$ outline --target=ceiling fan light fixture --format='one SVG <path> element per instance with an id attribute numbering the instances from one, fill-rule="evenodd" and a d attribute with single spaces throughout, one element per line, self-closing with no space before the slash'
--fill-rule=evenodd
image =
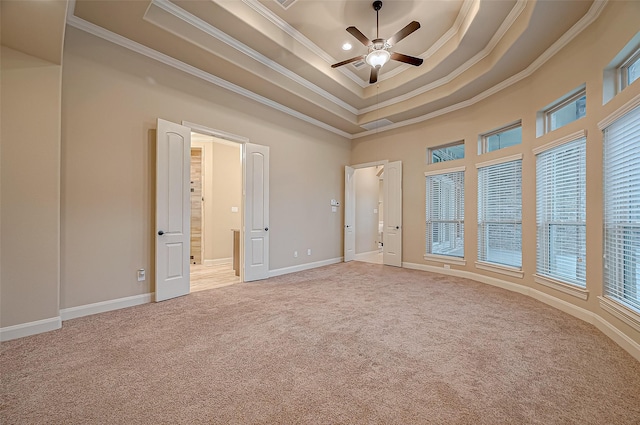
<path id="1" fill-rule="evenodd" d="M 366 58 L 366 62 L 373 67 L 381 67 L 385 64 L 390 60 L 390 53 L 386 50 L 380 49 L 382 50 L 374 50 L 369 53 Z"/>

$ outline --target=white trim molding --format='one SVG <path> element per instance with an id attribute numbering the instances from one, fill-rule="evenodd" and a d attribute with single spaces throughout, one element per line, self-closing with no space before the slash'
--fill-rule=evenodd
<path id="1" fill-rule="evenodd" d="M 614 122 L 626 114 L 640 105 L 640 94 L 639 93 L 611 114 L 602 120 L 597 124 L 599 129 L 603 130 L 609 126 Z"/>
<path id="2" fill-rule="evenodd" d="M 269 272 L 269 278 L 311 269 L 324 266 L 335 264 L 343 262 L 343 257 L 336 258 L 298 265 L 294 266 L 271 270 Z"/>
<path id="3" fill-rule="evenodd" d="M 535 156 L 540 153 L 572 141 L 587 137 L 587 131 L 583 129 L 545 144 L 531 149 Z"/>
<path id="4" fill-rule="evenodd" d="M 589 291 L 587 289 L 579 287 L 575 285 L 568 284 L 555 279 L 537 274 L 534 274 L 534 281 L 537 283 L 545 286 L 562 292 L 566 294 L 574 296 L 583 300 L 587 300 L 589 295 Z"/>
<path id="5" fill-rule="evenodd" d="M 488 271 L 509 276 L 519 278 L 523 278 L 524 274 L 522 270 L 517 268 L 499 265 L 480 261 L 475 261 L 475 267 L 479 269 Z"/>
<path id="6" fill-rule="evenodd" d="M 446 265 L 452 264 L 455 265 L 459 265 L 463 266 L 466 265 L 466 261 L 464 258 L 435 254 L 427 253 L 422 257 L 427 261 L 443 263 L 446 269 Z"/>
<path id="7" fill-rule="evenodd" d="M 640 362 L 640 344 L 632 339 L 614 326 L 598 314 L 577 306 L 548 294 L 526 286 L 462 270 L 446 269 L 439 267 L 413 263 L 403 263 L 402 266 L 406 268 L 460 277 L 491 285 L 528 296 L 577 318 L 593 325 L 636 359 Z"/>
<path id="8" fill-rule="evenodd" d="M 451 173 L 463 171 L 463 173 L 466 169 L 466 166 L 461 166 L 457 167 L 449 168 L 444 168 L 436 170 L 428 171 L 424 172 L 424 176 L 440 175 L 441 174 Z"/>
<path id="9" fill-rule="evenodd" d="M 233 142 L 240 143 L 249 143 L 249 138 L 237 135 L 220 130 L 210 128 L 203 125 L 198 124 L 183 120 L 182 125 L 190 128 L 194 132 L 207 135 L 221 139 Z"/>
<path id="10" fill-rule="evenodd" d="M 154 293 L 147 293 L 128 297 L 105 301 L 85 305 L 63 309 L 60 310 L 60 316 L 63 321 L 86 316 L 120 309 L 148 303 L 152 301 Z"/>
<path id="11" fill-rule="evenodd" d="M 627 324 L 633 328 L 640 333 L 640 315 L 617 302 L 608 298 L 609 297 L 598 296 L 599 303 L 601 308 L 609 313 Z"/>
<path id="12" fill-rule="evenodd" d="M 508 156 L 498 158 L 491 160 L 486 161 L 477 163 L 475 165 L 477 169 L 504 163 L 523 159 L 523 154 L 519 153 L 521 154 L 516 154 Z"/>
<path id="13" fill-rule="evenodd" d="M 0 341 L 6 341 L 33 335 L 59 329 L 62 327 L 62 321 L 60 316 L 36 321 L 0 328 Z"/>

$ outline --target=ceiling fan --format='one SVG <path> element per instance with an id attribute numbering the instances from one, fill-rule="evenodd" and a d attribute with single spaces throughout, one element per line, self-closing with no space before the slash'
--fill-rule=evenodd
<path id="1" fill-rule="evenodd" d="M 414 20 L 387 40 L 379 38 L 379 28 L 378 13 L 382 6 L 382 1 L 377 0 L 372 3 L 373 8 L 376 12 L 376 39 L 370 40 L 360 31 L 354 26 L 350 26 L 345 30 L 348 32 L 369 49 L 369 54 L 359 56 L 331 65 L 334 68 L 360 60 L 365 60 L 371 67 L 370 84 L 377 83 L 379 69 L 391 59 L 412 65 L 419 66 L 423 63 L 423 59 L 394 52 L 390 52 L 387 50 L 415 31 L 420 28 L 420 23 Z"/>

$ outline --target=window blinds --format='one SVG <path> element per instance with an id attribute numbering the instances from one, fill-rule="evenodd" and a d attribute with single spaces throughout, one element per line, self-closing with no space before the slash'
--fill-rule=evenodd
<path id="1" fill-rule="evenodd" d="M 478 173 L 478 260 L 521 268 L 522 261 L 521 249 L 522 243 L 522 227 L 521 210 L 522 186 L 521 182 L 522 168 L 522 160 L 515 160 L 479 168 Z"/>
<path id="2" fill-rule="evenodd" d="M 586 287 L 586 182 L 586 138 L 582 138 L 544 151 L 536 156 L 536 188 L 537 246 L 537 274 L 549 277 L 582 287 Z"/>
<path id="3" fill-rule="evenodd" d="M 607 296 L 626 305 L 640 313 L 640 107 L 637 107 L 604 129 L 604 291 Z"/>
<path id="4" fill-rule="evenodd" d="M 426 245 L 427 253 L 460 257 L 464 257 L 464 171 L 457 171 L 440 174 L 426 176 Z"/>

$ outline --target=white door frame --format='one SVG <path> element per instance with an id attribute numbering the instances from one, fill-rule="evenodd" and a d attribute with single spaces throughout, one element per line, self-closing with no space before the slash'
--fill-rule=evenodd
<path id="1" fill-rule="evenodd" d="M 345 217 L 344 218 L 346 227 L 347 223 L 347 216 L 346 218 L 348 208 L 355 208 L 355 196 L 357 196 L 354 188 L 354 194 L 349 197 L 346 192 L 348 187 L 345 187 L 344 208 L 343 207 Z M 390 161 L 386 160 L 381 160 L 379 161 L 350 165 L 348 167 L 355 170 L 360 169 L 373 167 L 380 166 L 385 166 Z M 347 259 L 346 251 L 347 247 L 345 238 L 345 244 L 343 256 L 343 261 L 350 261 L 350 259 Z M 347 204 L 349 199 L 353 200 L 354 204 L 352 207 Z M 347 168 L 345 168 L 345 177 L 346 173 Z M 354 246 L 354 255 L 355 253 L 355 244 Z M 353 231 L 355 234 L 355 227 Z M 346 228 L 344 234 L 346 235 Z M 355 173 L 354 176 L 355 179 Z"/>
<path id="2" fill-rule="evenodd" d="M 242 168 L 245 169 L 245 145 L 250 142 L 249 138 L 230 133 L 220 130 L 214 129 L 198 124 L 186 121 L 182 121 L 182 125 L 191 128 L 192 132 L 208 135 L 221 139 L 237 143 L 241 145 Z M 244 212 L 246 209 L 246 201 L 245 196 L 247 183 L 243 171 L 242 180 L 242 192 L 243 194 L 241 204 L 242 213 L 241 215 L 240 238 L 240 281 L 245 282 L 245 266 L 244 262 L 245 252 L 244 233 L 245 221 Z"/>

